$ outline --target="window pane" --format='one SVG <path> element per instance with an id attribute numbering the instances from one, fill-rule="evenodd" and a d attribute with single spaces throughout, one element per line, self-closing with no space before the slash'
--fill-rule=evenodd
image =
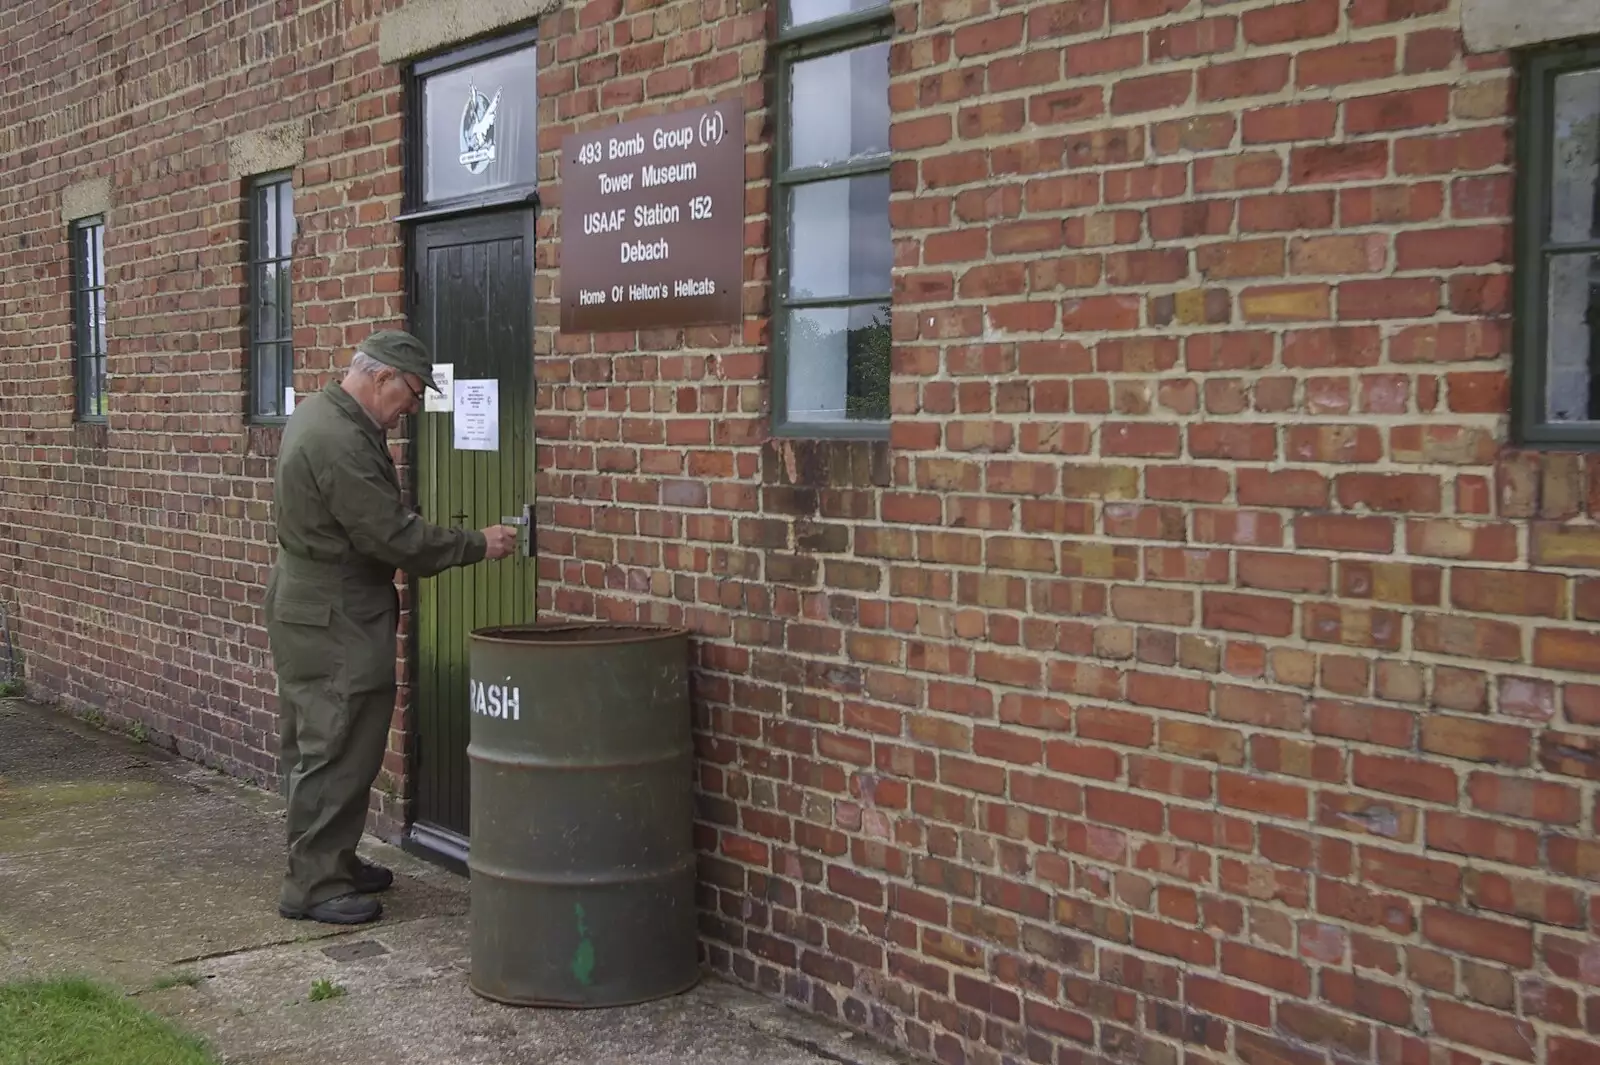
<path id="1" fill-rule="evenodd" d="M 256 328 L 255 334 L 257 339 L 266 340 L 277 338 L 279 292 L 278 265 L 274 263 L 267 263 L 257 267 L 255 320 Z"/>
<path id="2" fill-rule="evenodd" d="M 94 296 L 94 311 L 93 315 L 92 350 L 96 355 L 103 356 L 107 353 L 107 314 L 106 291 L 103 287 L 96 289 Z"/>
<path id="3" fill-rule="evenodd" d="M 791 314 L 788 341 L 787 378 L 788 419 L 794 422 L 829 422 L 847 420 L 886 420 L 889 412 L 890 347 L 890 317 L 888 305 L 861 305 L 853 307 L 797 310 Z"/>
<path id="4" fill-rule="evenodd" d="M 276 257 L 280 254 L 278 248 L 279 219 L 278 203 L 274 188 L 270 186 L 262 186 L 258 191 L 258 207 L 261 212 L 259 225 L 260 239 L 259 258 L 268 259 Z"/>
<path id="5" fill-rule="evenodd" d="M 253 380 L 255 388 L 255 413 L 271 416 L 279 413 L 282 387 L 280 379 L 276 344 L 262 344 L 253 348 Z"/>
<path id="6" fill-rule="evenodd" d="M 291 320 L 291 285 L 292 269 L 291 262 L 285 261 L 278 265 L 276 270 L 275 325 L 274 336 L 282 340 L 287 340 L 292 337 Z"/>
<path id="7" fill-rule="evenodd" d="M 102 286 L 105 282 L 104 253 L 104 226 L 97 224 L 90 231 L 92 247 L 91 274 L 93 286 Z"/>
<path id="8" fill-rule="evenodd" d="M 285 391 L 293 386 L 294 382 L 293 371 L 293 346 L 289 341 L 279 342 L 276 350 L 279 386 L 277 393 L 281 413 L 287 413 L 287 406 L 283 403 Z"/>
<path id="9" fill-rule="evenodd" d="M 790 165 L 795 168 L 828 165 L 876 157 L 888 153 L 890 116 L 888 99 L 889 43 L 882 42 L 797 63 L 792 67 Z"/>
<path id="10" fill-rule="evenodd" d="M 786 7 L 786 26 L 803 25 L 851 13 L 887 6 L 888 0 L 788 0 Z"/>
<path id="11" fill-rule="evenodd" d="M 1554 124 L 1552 140 L 1552 183 L 1551 238 L 1558 242 L 1582 241 L 1600 236 L 1600 211 L 1596 208 L 1600 196 L 1600 69 L 1560 75 L 1554 81 Z"/>
<path id="12" fill-rule="evenodd" d="M 1556 422 L 1592 421 L 1600 411 L 1596 393 L 1600 382 L 1600 256 L 1573 254 L 1554 256 L 1550 262 L 1547 351 L 1549 360 L 1546 396 L 1549 420 Z"/>
<path id="13" fill-rule="evenodd" d="M 538 176 L 537 65 L 536 49 L 532 47 L 428 77 L 423 89 L 424 133 L 423 164 L 423 196 L 429 202 L 488 192 L 514 185 L 535 185 Z"/>
<path id="14" fill-rule="evenodd" d="M 889 294 L 893 251 L 888 214 L 890 186 L 887 173 L 803 184 L 792 189 L 790 226 L 791 257 L 788 291 L 791 298 L 802 299 L 842 296 L 872 296 Z"/>
<path id="15" fill-rule="evenodd" d="M 295 221 L 293 211 L 293 190 L 290 182 L 282 181 L 275 186 L 278 204 L 275 255 L 286 258 L 292 254 L 292 248 L 295 231 Z"/>

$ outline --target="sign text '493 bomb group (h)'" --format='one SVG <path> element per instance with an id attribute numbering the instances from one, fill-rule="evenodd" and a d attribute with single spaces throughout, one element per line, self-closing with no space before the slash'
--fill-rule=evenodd
<path id="1" fill-rule="evenodd" d="M 641 119 L 601 131 L 568 136 L 563 148 L 563 207 L 561 269 L 563 331 L 606 331 L 739 321 L 743 265 L 744 147 L 742 102 L 733 100 L 696 110 Z"/>

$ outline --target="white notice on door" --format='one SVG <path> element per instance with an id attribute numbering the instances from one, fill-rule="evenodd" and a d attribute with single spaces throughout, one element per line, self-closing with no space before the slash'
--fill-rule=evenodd
<path id="1" fill-rule="evenodd" d="M 499 447 L 498 379 L 458 380 L 454 382 L 454 447 L 458 450 L 497 451 Z"/>
<path id="2" fill-rule="evenodd" d="M 452 363 L 436 363 L 433 367 L 433 380 L 441 391 L 437 393 L 430 389 L 425 389 L 424 408 L 425 412 L 451 412 L 454 392 L 454 368 Z"/>

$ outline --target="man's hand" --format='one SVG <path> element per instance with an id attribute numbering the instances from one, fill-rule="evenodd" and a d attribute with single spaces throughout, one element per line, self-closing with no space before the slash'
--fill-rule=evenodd
<path id="1" fill-rule="evenodd" d="M 495 525 L 482 530 L 487 542 L 486 559 L 491 560 L 498 560 L 509 556 L 516 550 L 518 533 L 515 527 L 504 525 Z"/>

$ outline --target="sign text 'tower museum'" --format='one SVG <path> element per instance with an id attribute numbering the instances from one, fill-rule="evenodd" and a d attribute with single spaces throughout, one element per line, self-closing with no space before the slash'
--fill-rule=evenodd
<path id="1" fill-rule="evenodd" d="M 562 331 L 618 331 L 740 321 L 743 268 L 745 163 L 743 104 L 735 98 L 705 108 L 650 117 L 566 137 L 562 147 L 561 324 Z"/>

